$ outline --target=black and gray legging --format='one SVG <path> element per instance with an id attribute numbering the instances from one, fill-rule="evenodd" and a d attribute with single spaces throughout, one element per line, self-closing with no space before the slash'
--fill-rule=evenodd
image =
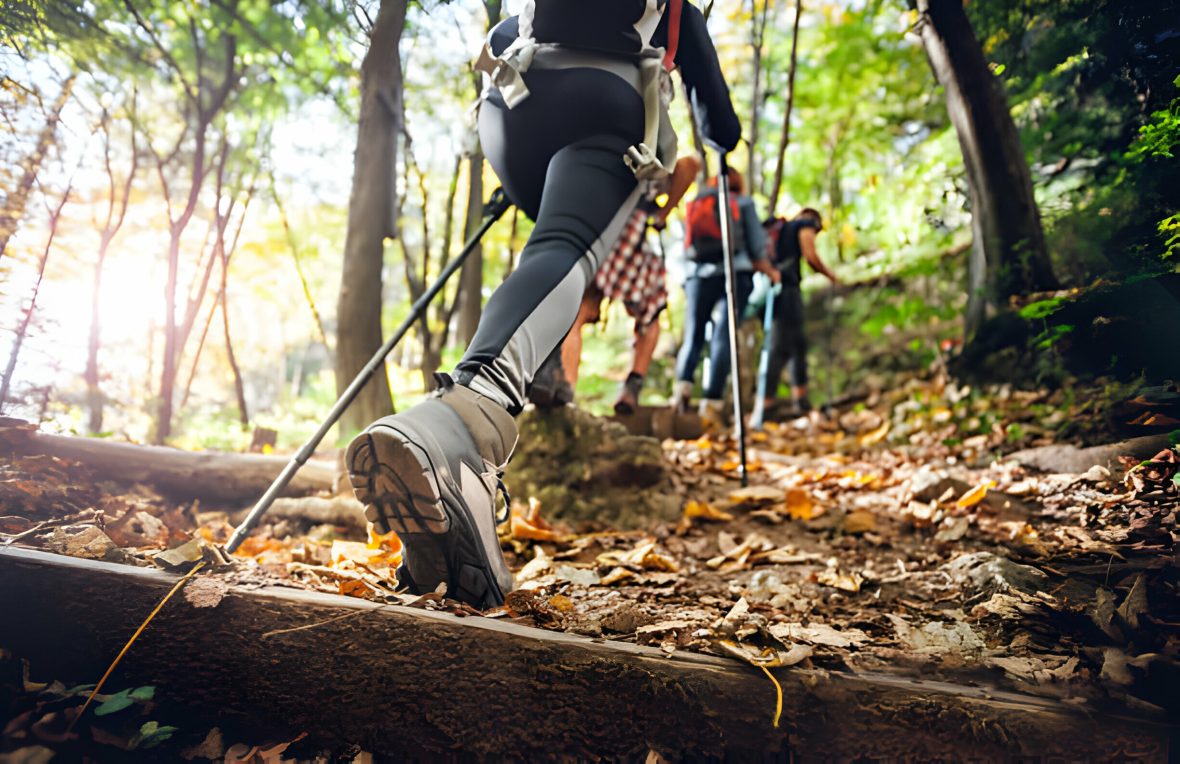
<path id="1" fill-rule="evenodd" d="M 643 140 L 645 111 L 639 91 L 638 65 L 632 82 L 606 70 L 591 68 L 547 68 L 538 60 L 523 76 L 531 95 L 509 110 L 498 92 L 493 91 L 480 109 L 479 128 L 482 147 L 510 199 L 536 223 L 515 270 L 489 299 L 474 338 L 453 374 L 457 382 L 495 400 L 515 414 L 523 407 L 535 371 L 570 330 L 586 287 L 615 242 L 640 197 L 638 183 L 623 158 L 627 148 Z M 716 145 L 731 149 L 740 138 L 740 128 L 700 12 L 685 2 L 677 58 L 706 136 Z M 501 45 L 515 37 L 515 20 L 500 25 Z M 666 18 L 657 30 L 654 45 L 666 37 Z"/>

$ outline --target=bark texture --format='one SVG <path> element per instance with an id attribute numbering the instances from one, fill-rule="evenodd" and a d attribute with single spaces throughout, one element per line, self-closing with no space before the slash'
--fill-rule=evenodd
<path id="1" fill-rule="evenodd" d="M 338 394 L 342 392 L 382 344 L 381 326 L 384 242 L 396 234 L 394 212 L 396 205 L 395 173 L 398 135 L 401 127 L 402 73 L 399 44 L 405 23 L 407 0 L 382 0 L 361 70 L 361 106 L 337 315 L 338 322 L 335 371 Z M 379 372 L 363 389 L 352 406 L 341 417 L 340 432 L 346 436 L 393 411 L 387 376 Z"/>
<path id="2" fill-rule="evenodd" d="M 153 684 L 162 699 L 179 701 L 199 713 L 259 726 L 304 731 L 328 745 L 357 745 L 375 754 L 426 760 L 480 758 L 523 760 L 642 760 L 654 751 L 669 760 L 959 760 L 967 751 L 974 760 L 1052 759 L 1167 761 L 1169 727 L 985 686 L 963 686 L 898 676 L 775 668 L 784 691 L 781 726 L 772 726 L 776 690 L 761 671 L 734 661 L 544 631 L 491 619 L 467 617 L 300 591 L 232 587 L 215 607 L 196 607 L 179 594 L 162 609 L 121 663 L 110 685 Z M 14 548 L 0 555 L 0 609 L 21 617 L 0 619 L 0 644 L 31 663 L 34 679 L 94 682 L 140 621 L 177 579 L 171 574 Z"/>
<path id="3" fill-rule="evenodd" d="M 28 454 L 42 454 L 80 463 L 93 469 L 100 479 L 131 483 L 146 483 L 165 493 L 188 499 L 195 498 L 239 502 L 251 502 L 266 490 L 288 462 L 287 457 L 270 455 L 183 451 L 177 449 L 31 432 L 20 434 L 5 429 L 5 448 Z M 336 476 L 335 465 L 310 462 L 299 471 L 283 495 L 299 496 L 333 489 Z"/>
<path id="4" fill-rule="evenodd" d="M 1004 305 L 1009 295 L 1053 289 L 1058 285 L 1051 269 L 1026 157 L 1000 85 L 991 72 L 982 49 L 972 30 L 961 0 L 918 0 L 917 7 L 922 16 L 920 33 L 932 70 L 945 91 L 948 113 L 960 143 L 968 181 L 974 243 L 968 271 L 967 335 L 971 336 L 986 317 L 988 306 Z"/>
<path id="5" fill-rule="evenodd" d="M 482 311 L 483 257 L 483 247 L 480 243 L 472 252 L 461 271 L 459 293 L 460 304 L 458 321 L 459 331 L 458 336 L 465 347 L 470 343 L 478 326 Z M 469 158 L 469 181 L 464 238 L 466 242 L 481 225 L 484 194 L 483 179 L 484 157 L 476 135 L 475 148 Z M 502 0 L 483 0 L 486 19 L 485 31 L 489 32 L 500 21 L 502 13 Z M 477 97 L 482 88 L 482 75 L 475 73 L 474 89 Z"/>

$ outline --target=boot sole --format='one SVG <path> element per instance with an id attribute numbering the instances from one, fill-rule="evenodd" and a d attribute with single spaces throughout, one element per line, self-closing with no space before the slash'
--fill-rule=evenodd
<path id="1" fill-rule="evenodd" d="M 476 525 L 445 465 L 436 464 L 427 451 L 415 442 L 425 436 L 381 425 L 361 434 L 347 447 L 346 462 L 356 497 L 365 507 L 365 517 L 383 532 L 395 531 L 402 543 L 405 557 L 413 560 L 414 575 L 402 581 L 412 593 L 423 594 L 437 590 L 438 583 L 447 582 L 448 596 L 485 609 L 501 605 L 504 597 L 490 564 Z"/>

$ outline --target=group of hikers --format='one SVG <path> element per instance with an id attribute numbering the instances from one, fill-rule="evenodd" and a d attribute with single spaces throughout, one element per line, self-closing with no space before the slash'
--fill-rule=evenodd
<path id="1" fill-rule="evenodd" d="M 560 403 L 577 373 L 582 326 L 594 319 L 603 298 L 621 301 L 635 322 L 635 358 L 618 403 L 622 412 L 634 408 L 658 339 L 658 316 L 668 302 L 663 261 L 647 244 L 647 225 L 662 228 L 700 171 L 702 156 L 679 157 L 667 113 L 672 90 L 668 72 L 678 68 L 704 142 L 723 156 L 736 148 L 742 131 L 702 12 L 686 0 L 531 0 L 520 13 L 492 29 L 475 67 L 486 74 L 478 121 L 481 144 L 509 199 L 536 223 L 513 272 L 490 296 L 470 346 L 450 374 L 437 374 L 437 389 L 418 406 L 374 422 L 347 447 L 346 462 L 356 495 L 380 532 L 396 531 L 404 548 L 398 583 L 414 594 L 438 591 L 481 608 L 498 605 L 514 584 L 495 535 L 497 523 L 506 519 L 509 501 L 502 477 L 518 438 L 514 418 L 530 399 Z M 790 365 L 793 398 L 806 407 L 806 366 L 799 287 L 801 259 L 834 281 L 814 249 L 821 216 L 811 208 L 763 227 L 738 172 L 725 174 L 731 202 L 735 310 L 743 311 L 757 271 L 778 285 L 769 398 L 785 365 Z M 714 182 L 686 206 L 687 257 L 685 337 L 676 363 L 676 405 L 687 408 L 705 343 L 706 325 L 713 324 L 702 406 L 719 407 L 729 370 L 729 334 L 726 321 L 726 280 L 720 229 L 720 191 Z M 538 374 L 545 363 L 556 372 Z"/>
<path id="2" fill-rule="evenodd" d="M 663 183 L 652 183 L 584 295 L 576 319 L 562 344 L 548 357 L 536 374 L 527 397 L 541 408 L 572 402 L 582 350 L 582 327 L 599 320 L 603 301 L 620 301 L 634 323 L 632 364 L 613 407 L 619 415 L 633 414 L 660 335 L 658 319 L 668 300 L 663 252 L 656 254 L 648 239 L 649 227 L 659 235 L 704 165 L 696 154 L 679 157 L 669 177 Z M 769 218 L 759 224 L 754 200 L 746 194 L 742 174 L 730 168 L 727 177 L 732 198 L 730 215 L 733 222 L 734 309 L 739 316 L 746 314 L 755 288 L 755 274 L 764 274 L 763 300 L 770 300 L 773 319 L 763 340 L 768 346 L 763 410 L 771 410 L 777 402 L 776 392 L 784 369 L 789 371 L 791 391 L 789 414 L 807 414 L 812 408 L 807 392 L 807 351 L 801 290 L 801 261 L 805 261 L 835 284 L 838 279 L 817 254 L 815 239 L 822 226 L 822 215 L 813 208 L 804 208 L 790 219 Z M 705 352 L 706 334 L 710 329 L 707 365 L 698 413 L 712 422 L 723 420 L 723 400 L 731 357 L 728 325 L 724 318 L 728 307 L 719 216 L 717 178 L 712 178 L 685 208 L 685 299 L 684 339 L 677 356 L 672 404 L 680 412 L 688 410 L 695 390 L 694 377 Z"/>

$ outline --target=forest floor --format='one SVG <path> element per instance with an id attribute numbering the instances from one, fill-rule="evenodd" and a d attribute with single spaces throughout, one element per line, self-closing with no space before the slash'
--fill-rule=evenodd
<path id="1" fill-rule="evenodd" d="M 546 523 L 543 506 L 517 504 L 501 538 L 519 585 L 503 607 L 481 614 L 435 594 L 419 598 L 396 594 L 397 538 L 285 518 L 266 522 L 229 561 L 217 549 L 232 528 L 229 510 L 165 500 L 148 487 L 107 484 L 81 466 L 39 456 L 13 457 L 0 464 L 0 547 L 13 544 L 73 555 L 183 571 L 202 559 L 212 564 L 205 576 L 235 583 L 278 584 L 501 619 L 538 627 L 683 651 L 731 656 L 755 665 L 916 674 L 967 684 L 980 683 L 1050 697 L 1083 707 L 1175 721 L 1180 714 L 1175 688 L 1180 666 L 1180 582 L 1177 563 L 1180 453 L 1166 446 L 1153 457 L 1046 472 L 1026 465 L 1053 460 L 1058 425 L 1099 419 L 1089 406 L 1058 391 L 971 390 L 937 378 L 909 384 L 825 416 L 778 423 L 750 436 L 749 487 L 741 488 L 734 442 L 724 435 L 662 444 L 673 484 L 684 511 L 679 520 L 630 531 Z M 3 731 L 0 752 L 58 746 L 46 709 L 79 704 L 87 692 L 27 681 L 4 696 L 13 714 Z M 125 749 L 165 743 L 171 732 L 139 716 L 118 733 L 98 731 L 104 742 Z M 198 741 L 244 762 L 276 744 L 223 739 Z M 127 689 L 98 698 L 111 715 L 143 702 Z M 1133 422 L 1157 412 L 1142 395 Z M 192 743 L 186 753 L 205 755 Z"/>

